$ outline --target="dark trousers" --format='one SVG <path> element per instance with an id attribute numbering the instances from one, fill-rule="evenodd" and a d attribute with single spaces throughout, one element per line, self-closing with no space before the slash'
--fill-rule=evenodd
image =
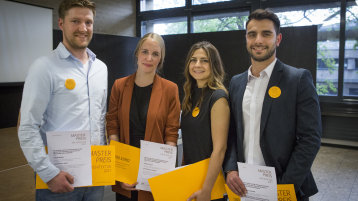
<path id="1" fill-rule="evenodd" d="M 116 193 L 116 201 L 137 201 L 138 199 L 138 192 L 136 191 L 132 191 L 131 194 L 131 198 L 129 198 L 118 193 Z M 214 201 L 226 201 L 225 197 L 221 199 L 213 200 Z"/>
<path id="2" fill-rule="evenodd" d="M 129 198 L 118 193 L 116 193 L 116 201 L 138 201 L 138 191 L 131 191 L 131 198 Z"/>

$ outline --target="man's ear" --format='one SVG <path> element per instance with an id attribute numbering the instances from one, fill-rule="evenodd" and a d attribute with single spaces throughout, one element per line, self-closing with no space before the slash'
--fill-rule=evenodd
<path id="1" fill-rule="evenodd" d="M 58 21 L 58 25 L 61 31 L 62 30 L 63 32 L 63 24 L 64 22 L 62 18 L 59 18 Z"/>
<path id="2" fill-rule="evenodd" d="M 280 32 L 277 36 L 276 41 L 276 47 L 279 47 L 280 43 L 282 40 L 282 35 Z"/>

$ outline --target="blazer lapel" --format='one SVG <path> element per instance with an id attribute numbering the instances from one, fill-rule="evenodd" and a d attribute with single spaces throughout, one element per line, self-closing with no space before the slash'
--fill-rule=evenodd
<path id="1" fill-rule="evenodd" d="M 263 103 L 262 110 L 261 118 L 260 131 L 260 138 L 262 137 L 270 111 L 273 98 L 270 97 L 268 93 L 269 89 L 273 86 L 278 86 L 280 82 L 283 70 L 283 63 L 277 59 L 276 63 L 273 70 L 267 87 Z"/>
<path id="2" fill-rule="evenodd" d="M 129 137 L 130 121 L 129 123 L 130 115 L 130 108 L 133 91 L 134 86 L 134 82 L 135 74 L 134 74 L 128 78 L 123 89 L 123 96 L 121 97 L 122 101 L 122 107 L 121 105 L 122 112 L 122 116 L 121 120 L 123 121 L 122 124 L 124 127 L 125 143 L 127 144 L 131 143 L 129 142 L 130 136 Z"/>
<path id="3" fill-rule="evenodd" d="M 160 81 L 160 77 L 157 75 L 155 75 L 154 81 L 149 104 L 148 108 L 146 125 L 145 134 L 145 140 L 150 142 L 153 134 L 153 130 L 155 127 L 157 113 L 159 110 L 160 105 L 162 97 L 162 84 Z"/>

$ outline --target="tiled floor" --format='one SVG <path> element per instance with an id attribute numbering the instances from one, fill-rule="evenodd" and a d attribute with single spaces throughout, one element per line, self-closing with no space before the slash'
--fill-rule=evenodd
<path id="1" fill-rule="evenodd" d="M 313 173 L 319 188 L 319 193 L 313 196 L 310 200 L 317 201 L 358 201 L 358 149 L 336 148 L 337 147 L 322 146 L 312 167 Z M 34 182 L 32 169 L 28 166 L 20 149 L 15 128 L 8 128 L 0 130 L 0 201 L 34 201 Z M 105 189 L 105 196 L 103 201 L 115 201 L 115 194 L 111 191 L 111 187 L 107 186 Z"/>
<path id="2" fill-rule="evenodd" d="M 358 201 L 358 150 L 356 149 L 333 148 L 333 147 L 322 146 L 312 168 L 314 176 L 318 185 L 319 193 L 313 196 L 311 200 L 316 201 Z"/>

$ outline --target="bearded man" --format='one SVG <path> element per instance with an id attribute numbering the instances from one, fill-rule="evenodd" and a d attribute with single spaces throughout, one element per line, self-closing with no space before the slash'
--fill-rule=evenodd
<path id="1" fill-rule="evenodd" d="M 36 190 L 36 200 L 45 201 L 49 200 L 54 201 L 72 200 L 79 201 L 101 201 L 104 193 L 104 186 L 75 188 L 72 185 L 75 179 L 69 173 L 61 170 L 51 163 L 45 149 L 47 144 L 46 131 L 70 131 L 89 130 L 91 137 L 91 145 L 106 145 L 104 126 L 107 96 L 107 66 L 97 58 L 95 54 L 87 48 L 92 38 L 95 9 L 94 3 L 87 0 L 63 0 L 59 7 L 59 17 L 58 24 L 63 34 L 63 40 L 49 55 L 39 58 L 32 63 L 25 81 L 21 106 L 20 124 L 18 132 L 20 144 L 26 158 L 30 165 L 43 181 L 47 183 L 49 189 L 42 189 Z"/>
<path id="2" fill-rule="evenodd" d="M 310 169 L 319 149 L 322 130 L 320 109 L 318 97 L 310 72 L 304 69 L 298 69 L 285 64 L 276 58 L 276 50 L 282 39 L 280 31 L 280 21 L 274 13 L 268 10 L 259 9 L 251 13 L 246 24 L 246 41 L 247 49 L 251 57 L 252 64 L 246 72 L 235 76 L 231 80 L 229 90 L 231 116 L 227 150 L 223 166 L 226 176 L 227 185 L 235 193 L 244 197 L 248 191 L 240 178 L 240 172 L 237 166 L 237 162 L 243 162 L 256 165 L 275 167 L 278 184 L 294 184 L 298 201 L 308 200 L 310 196 L 318 192 L 315 182 Z"/>

